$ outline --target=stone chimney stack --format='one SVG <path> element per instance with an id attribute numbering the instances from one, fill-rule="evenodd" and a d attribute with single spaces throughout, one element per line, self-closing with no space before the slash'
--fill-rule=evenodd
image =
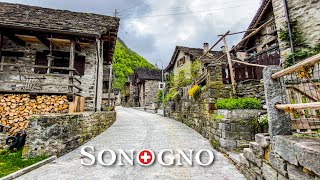
<path id="1" fill-rule="evenodd" d="M 221 50 L 222 52 L 226 52 L 225 46 L 221 46 Z"/>
<path id="2" fill-rule="evenodd" d="M 203 50 L 205 54 L 209 49 L 209 43 L 204 43 L 203 46 Z"/>

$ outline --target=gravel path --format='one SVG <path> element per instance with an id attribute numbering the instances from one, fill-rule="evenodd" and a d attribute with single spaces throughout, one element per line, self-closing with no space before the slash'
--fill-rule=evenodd
<path id="1" fill-rule="evenodd" d="M 120 149 L 127 150 L 134 149 L 138 151 L 145 148 L 153 150 L 157 154 L 160 150 L 167 149 L 177 150 L 178 149 L 193 149 L 196 151 L 202 149 L 209 149 L 214 151 L 215 157 L 215 162 L 210 166 L 205 167 L 199 166 L 195 162 L 192 167 L 188 165 L 182 160 L 183 166 L 169 166 L 171 167 L 162 166 L 156 161 L 152 166 L 144 167 L 135 162 L 135 166 L 131 166 L 124 162 L 125 166 L 119 166 L 115 165 L 110 167 L 103 166 L 98 163 L 92 166 L 83 166 L 80 162 L 83 157 L 80 152 L 81 147 L 59 158 L 53 162 L 22 176 L 18 179 L 111 179 L 210 179 L 218 180 L 223 179 L 233 179 L 238 180 L 245 179 L 243 175 L 220 153 L 213 149 L 208 141 L 195 131 L 180 122 L 154 114 L 128 108 L 117 107 L 117 121 L 107 130 L 92 140 L 82 146 L 94 146 L 96 158 L 99 151 L 106 149 L 110 149 L 115 150 Z"/>

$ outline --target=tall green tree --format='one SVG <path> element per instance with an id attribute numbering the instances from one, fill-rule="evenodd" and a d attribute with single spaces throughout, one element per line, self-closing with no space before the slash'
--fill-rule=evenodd
<path id="1" fill-rule="evenodd" d="M 121 43 L 121 42 L 117 40 L 113 58 L 113 68 L 115 76 L 115 78 L 113 82 L 113 88 L 118 88 L 123 91 L 124 84 L 128 75 L 132 75 L 134 73 L 134 69 L 137 68 L 146 68 L 155 69 L 156 67 L 148 62 L 148 61 L 139 55 L 135 52 L 131 50 L 125 45 Z"/>

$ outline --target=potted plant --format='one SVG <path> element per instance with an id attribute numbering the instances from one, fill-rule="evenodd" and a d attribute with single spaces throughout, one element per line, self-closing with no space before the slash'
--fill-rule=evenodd
<path id="1" fill-rule="evenodd" d="M 260 128 L 263 133 L 268 133 L 268 115 L 266 114 L 264 114 L 258 117 L 258 121 Z"/>

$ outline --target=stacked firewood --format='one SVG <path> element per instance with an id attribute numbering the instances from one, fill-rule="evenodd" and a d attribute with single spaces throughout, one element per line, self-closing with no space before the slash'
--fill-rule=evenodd
<path id="1" fill-rule="evenodd" d="M 14 135 L 18 132 L 27 128 L 30 116 L 35 115 L 43 115 L 51 113 L 68 113 L 69 109 L 69 104 L 66 96 L 56 96 L 58 95 L 46 96 L 48 95 L 37 96 L 36 99 L 31 99 L 28 94 L 17 94 L 13 95 L 0 95 L 0 123 L 7 126 L 12 127 L 8 130 L 8 134 Z"/>

